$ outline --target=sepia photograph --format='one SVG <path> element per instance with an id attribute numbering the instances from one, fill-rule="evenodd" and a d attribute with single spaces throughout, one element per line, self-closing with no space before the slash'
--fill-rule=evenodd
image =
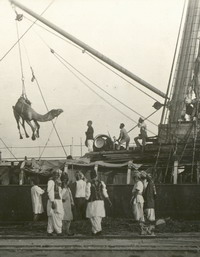
<path id="1" fill-rule="evenodd" d="M 0 110 L 0 257 L 86 257 L 187 257 L 200 256 L 200 83 L 200 0 L 4 0 L 0 0 L 0 87 L 1 91 Z"/>

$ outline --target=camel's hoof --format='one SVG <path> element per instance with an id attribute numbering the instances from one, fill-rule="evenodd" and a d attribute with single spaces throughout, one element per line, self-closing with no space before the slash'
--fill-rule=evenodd
<path id="1" fill-rule="evenodd" d="M 23 139 L 22 135 L 21 137 L 20 135 L 20 139 Z"/>
<path id="2" fill-rule="evenodd" d="M 29 138 L 29 135 L 26 135 L 26 138 Z"/>
<path id="3" fill-rule="evenodd" d="M 36 140 L 36 138 L 34 137 L 32 137 L 32 140 Z"/>

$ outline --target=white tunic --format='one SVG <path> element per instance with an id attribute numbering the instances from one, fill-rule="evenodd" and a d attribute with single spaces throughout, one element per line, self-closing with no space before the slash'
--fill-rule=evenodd
<path id="1" fill-rule="evenodd" d="M 142 204 L 144 203 L 144 199 L 142 195 L 144 187 L 142 182 L 141 181 L 137 181 L 134 186 L 132 192 L 133 194 L 136 190 L 139 191 L 139 195 L 138 193 L 137 195 L 134 199 L 134 202 L 132 203 L 142 203 Z"/>
<path id="2" fill-rule="evenodd" d="M 52 212 L 55 212 L 63 215 L 64 211 L 63 210 L 62 198 L 61 191 L 62 190 L 60 186 L 59 189 L 59 193 L 60 199 L 55 199 L 55 193 L 54 189 L 55 183 L 53 180 L 49 180 L 48 182 L 47 189 L 48 196 L 49 198 L 47 204 L 47 215 L 50 216 L 52 215 Z M 55 204 L 55 208 L 54 210 L 50 207 L 52 206 L 51 202 L 54 202 Z"/>
<path id="3" fill-rule="evenodd" d="M 76 181 L 76 190 L 75 197 L 77 198 L 84 197 L 85 199 L 86 184 L 86 182 L 85 181 L 81 179 L 81 180 Z"/>
<path id="4" fill-rule="evenodd" d="M 31 191 L 32 205 L 33 209 L 33 213 L 38 214 L 40 214 L 44 212 L 42 201 L 42 197 L 41 196 L 44 192 L 44 190 L 39 187 L 40 186 L 35 185 L 33 187 L 32 185 Z"/>
<path id="5" fill-rule="evenodd" d="M 86 216 L 87 218 L 98 217 L 105 217 L 105 210 L 104 201 L 102 200 L 94 200 L 96 201 L 88 202 L 86 212 Z M 88 200 L 90 198 L 91 192 L 91 184 L 89 181 L 86 186 L 86 199 Z M 103 191 L 102 191 L 105 198 L 109 198 L 108 197 L 106 186 L 104 182 L 102 181 L 101 181 L 103 189 Z"/>

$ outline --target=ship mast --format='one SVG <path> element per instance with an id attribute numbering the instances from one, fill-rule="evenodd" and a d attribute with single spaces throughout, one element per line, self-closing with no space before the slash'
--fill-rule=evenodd
<path id="1" fill-rule="evenodd" d="M 200 0 L 189 0 L 188 5 L 184 28 L 181 45 L 177 63 L 175 76 L 174 78 L 174 82 L 172 86 L 173 89 L 171 102 L 170 106 L 169 123 L 177 123 L 181 118 L 181 114 L 182 116 L 184 111 L 185 105 L 185 99 L 189 86 L 191 86 L 191 81 L 193 76 L 195 59 L 197 56 L 199 45 L 199 40 L 200 18 Z"/>
<path id="2" fill-rule="evenodd" d="M 39 15 L 15 0 L 10 0 L 11 4 L 13 4 L 29 14 L 38 20 L 57 32 L 74 43 L 90 53 L 94 56 L 111 66 L 127 76 L 137 82 L 141 85 L 147 88 L 156 94 L 164 98 L 166 98 L 166 94 L 162 92 L 161 91 L 142 79 L 120 65 L 104 55 L 88 45 L 73 36 L 57 26 Z"/>

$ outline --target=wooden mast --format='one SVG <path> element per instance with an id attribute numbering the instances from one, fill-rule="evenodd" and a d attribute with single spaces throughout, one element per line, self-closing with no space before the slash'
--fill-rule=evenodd
<path id="1" fill-rule="evenodd" d="M 188 3 L 187 10 L 183 32 L 181 42 L 180 49 L 177 62 L 173 81 L 172 85 L 171 100 L 168 106 L 169 110 L 168 120 L 167 124 L 160 124 L 159 131 L 159 143 L 177 143 L 181 141 L 184 143 L 185 138 L 193 135 L 194 122 L 184 122 L 183 118 L 186 110 L 186 101 L 185 101 L 188 91 L 189 87 L 193 86 L 194 91 L 194 86 L 192 80 L 194 76 L 196 58 L 197 58 L 199 49 L 200 21 L 200 0 L 189 0 Z M 197 92 L 200 90 L 196 88 Z"/>
<path id="2" fill-rule="evenodd" d="M 185 102 L 184 102 L 190 82 L 192 78 L 194 66 L 195 58 L 197 56 L 197 52 L 199 44 L 199 40 L 198 39 L 199 35 L 200 23 L 200 0 L 189 0 L 188 5 L 187 13 L 182 39 L 178 60 L 176 70 L 174 81 L 173 86 L 172 84 L 173 90 L 170 108 L 169 123 L 177 123 L 181 118 L 181 114 L 183 113 Z"/>
<path id="3" fill-rule="evenodd" d="M 73 36 L 60 28 L 54 24 L 37 14 L 31 10 L 20 3 L 14 0 L 10 0 L 11 4 L 13 4 L 26 12 L 49 27 L 57 32 L 74 43 L 78 45 L 82 48 L 101 60 L 109 65 L 113 67 L 130 78 L 147 88 L 158 95 L 164 98 L 166 98 L 166 94 L 162 92 L 161 91 L 142 79 L 135 75 L 134 74 L 115 62 L 101 53 L 91 47 Z"/>

